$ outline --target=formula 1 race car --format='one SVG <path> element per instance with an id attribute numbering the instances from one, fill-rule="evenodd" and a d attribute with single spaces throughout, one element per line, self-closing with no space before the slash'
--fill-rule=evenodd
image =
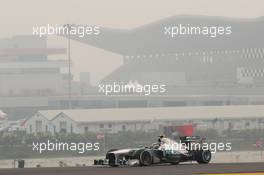
<path id="1" fill-rule="evenodd" d="M 105 158 L 106 159 L 94 160 L 94 165 L 108 165 L 112 167 L 123 166 L 149 166 L 153 164 L 165 163 L 178 164 L 181 162 L 192 161 L 196 161 L 200 164 L 208 164 L 211 159 L 211 150 L 202 150 L 202 141 L 199 137 L 190 137 L 181 137 L 179 143 L 171 139 L 162 137 L 159 138 L 158 143 L 154 143 L 148 147 L 143 147 L 128 149 L 113 149 L 108 151 Z"/>

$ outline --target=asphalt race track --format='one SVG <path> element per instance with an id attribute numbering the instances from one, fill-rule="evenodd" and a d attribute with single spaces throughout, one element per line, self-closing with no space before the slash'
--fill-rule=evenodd
<path id="1" fill-rule="evenodd" d="M 122 167 L 118 168 L 102 167 L 78 167 L 56 168 L 35 168 L 13 169 L 0 169 L 0 175 L 60 175 L 166 175 L 189 174 L 203 174 L 226 173 L 255 173 L 260 172 L 264 173 L 264 162 L 262 163 L 241 163 L 219 164 L 212 164 L 204 165 L 194 164 L 166 165 L 162 165 L 147 167 Z"/>

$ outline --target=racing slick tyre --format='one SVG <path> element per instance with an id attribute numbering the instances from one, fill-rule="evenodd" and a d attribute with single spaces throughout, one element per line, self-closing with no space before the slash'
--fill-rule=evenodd
<path id="1" fill-rule="evenodd" d="M 106 159 L 109 159 L 109 153 L 113 151 L 117 151 L 119 149 L 111 149 L 107 151 L 106 155 Z"/>
<path id="2" fill-rule="evenodd" d="M 195 156 L 196 157 L 196 161 L 200 164 L 208 164 L 210 162 L 211 158 L 211 151 L 209 150 L 200 150 L 199 152 L 198 150 Z"/>
<path id="3" fill-rule="evenodd" d="M 145 151 L 141 152 L 140 157 L 140 164 L 143 166 L 150 166 L 153 162 L 153 158 L 152 153 L 148 150 L 143 150 Z"/>
<path id="4" fill-rule="evenodd" d="M 115 164 L 115 160 L 116 158 L 114 154 L 112 153 L 110 153 L 110 152 L 118 150 L 119 149 L 109 149 L 111 150 L 107 151 L 106 156 L 106 160 L 107 158 L 109 163 L 107 164 L 112 167 L 119 167 L 117 166 L 119 165 Z"/>

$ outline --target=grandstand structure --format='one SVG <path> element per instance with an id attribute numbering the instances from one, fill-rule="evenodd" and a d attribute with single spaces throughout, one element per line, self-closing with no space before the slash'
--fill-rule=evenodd
<path id="1" fill-rule="evenodd" d="M 162 101 L 156 105 L 161 106 L 213 105 L 264 104 L 264 37 L 262 34 L 264 27 L 264 18 L 262 17 L 251 19 L 241 19 L 220 17 L 198 16 L 190 16 L 182 15 L 168 18 L 129 30 L 101 28 L 101 35 L 82 38 L 72 36 L 73 39 L 86 44 L 112 52 L 123 55 L 123 65 L 104 78 L 101 83 L 122 82 L 131 82 L 135 81 L 141 84 L 163 84 L 167 85 L 167 94 L 162 94 L 158 97 L 149 97 L 144 104 L 155 105 L 149 101 L 154 98 Z M 179 24 L 192 26 L 231 26 L 232 30 L 232 34 L 219 36 L 213 38 L 206 36 L 181 36 L 172 38 L 164 35 L 164 28 L 167 26 L 179 25 Z M 138 97 L 138 99 L 146 99 L 146 97 Z"/>
<path id="2" fill-rule="evenodd" d="M 79 82 L 74 82 L 72 99 L 71 104 L 73 109 L 104 108 L 132 108 L 155 107 L 188 106 L 211 106 L 234 105 L 264 105 L 264 99 L 264 17 L 249 19 L 244 19 L 204 16 L 193 16 L 183 15 L 164 19 L 131 29 L 116 29 L 100 27 L 100 34 L 81 37 L 70 35 L 71 39 L 111 52 L 116 53 L 123 56 L 123 64 L 111 73 L 102 79 L 100 83 L 125 83 L 136 82 L 141 85 L 150 84 L 166 84 L 167 93 L 146 95 L 140 94 L 117 94 L 109 96 L 97 92 L 97 87 L 92 87 L 88 85 L 83 88 L 81 84 L 90 84 L 82 81 L 82 79 L 89 80 L 89 75 L 84 76 Z M 69 103 L 67 83 L 68 78 L 67 72 L 62 71 L 67 65 L 66 60 L 49 60 L 48 55 L 66 54 L 66 48 L 47 48 L 46 38 L 39 38 L 31 36 L 15 36 L 11 38 L 0 40 L 0 108 L 7 113 L 10 119 L 27 118 L 40 110 L 61 109 L 69 109 Z M 231 26 L 232 34 L 213 37 L 202 35 L 188 35 L 172 37 L 165 34 L 164 27 L 180 25 L 189 26 Z"/>

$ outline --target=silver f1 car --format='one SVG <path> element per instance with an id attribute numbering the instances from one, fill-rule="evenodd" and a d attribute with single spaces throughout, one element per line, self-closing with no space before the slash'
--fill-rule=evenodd
<path id="1" fill-rule="evenodd" d="M 149 166 L 153 164 L 166 163 L 177 164 L 181 162 L 192 161 L 196 161 L 201 164 L 206 164 L 210 162 L 211 158 L 211 150 L 203 150 L 201 146 L 202 142 L 198 137 L 181 137 L 180 142 L 177 142 L 173 140 L 168 138 L 160 137 L 158 143 L 155 143 L 148 147 L 143 147 L 128 149 L 113 149 L 108 151 L 105 158 L 106 159 L 94 160 L 94 165 L 108 165 L 112 167 L 123 166 Z"/>

